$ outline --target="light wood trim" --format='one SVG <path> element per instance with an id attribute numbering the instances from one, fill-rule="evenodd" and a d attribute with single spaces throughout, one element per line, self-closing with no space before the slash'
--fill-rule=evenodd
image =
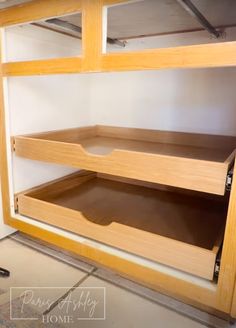
<path id="1" fill-rule="evenodd" d="M 81 11 L 81 1 L 79 0 L 34 0 L 27 3 L 0 10 L 0 27 L 21 24 L 44 19 L 52 17 L 61 16 L 74 13 Z"/>
<path id="2" fill-rule="evenodd" d="M 46 19 L 52 17 L 57 17 L 78 12 L 82 10 L 81 0 L 46 0 L 33 0 L 27 3 L 18 5 L 8 8 L 0 10 L 0 26 L 2 27 L 21 24 L 25 24 L 34 21 Z M 131 2 L 131 0 L 104 0 L 102 5 L 108 6 L 117 5 L 125 3 Z"/>
<path id="3" fill-rule="evenodd" d="M 102 62 L 101 71 L 118 71 L 141 70 L 148 70 L 168 68 L 193 68 L 216 67 L 236 66 L 236 41 L 233 42 L 229 42 L 214 44 L 210 44 L 187 46 L 139 51 L 135 52 L 119 53 L 107 54 L 102 56 Z"/>
<path id="4" fill-rule="evenodd" d="M 96 174 L 82 171 L 80 172 L 63 178 L 42 186 L 42 188 L 38 187 L 28 192 L 24 192 L 18 195 L 18 205 L 19 213 L 72 232 L 88 237 L 106 244 L 126 250 L 130 252 L 150 259 L 182 270 L 206 279 L 212 280 L 216 255 L 213 251 L 179 241 L 124 225 L 114 221 L 108 225 L 103 226 L 86 219 L 86 216 L 81 212 L 64 207 L 61 205 L 51 203 L 50 200 L 57 196 L 59 191 L 68 192 L 75 186 L 81 185 L 91 179 L 96 178 Z M 214 248 L 220 247 L 216 244 Z M 156 248 L 152 247 L 156 244 Z M 109 214 L 109 208 L 107 210 Z"/>
<path id="5" fill-rule="evenodd" d="M 141 0 L 103 0 L 103 5 L 106 6 L 122 5 L 125 4 L 132 3 L 140 1 Z"/>
<path id="6" fill-rule="evenodd" d="M 3 85 L 3 77 L 2 54 L 2 34 L 0 29 L 0 175 L 1 189 L 2 205 L 3 215 L 3 219 L 6 224 L 9 222 L 10 214 L 10 196 L 9 189 L 8 174 L 7 151 L 7 142 L 11 141 L 6 139 L 5 114 L 4 94 Z"/>
<path id="7" fill-rule="evenodd" d="M 233 175 L 234 177 L 231 191 L 228 211 L 226 225 L 225 234 L 222 252 L 221 263 L 218 285 L 217 294 L 217 307 L 222 309 L 226 312 L 231 308 L 232 304 L 232 300 L 235 283 L 236 273 L 236 225 L 236 166 L 234 166 L 234 170 Z M 231 295 L 231 297 L 227 297 L 227 295 Z"/>
<path id="8" fill-rule="evenodd" d="M 197 45 L 163 49 L 145 50 L 137 52 L 101 55 L 100 59 L 92 60 L 96 55 L 93 49 L 89 56 L 87 52 L 82 62 L 80 58 L 76 57 L 45 60 L 44 61 L 14 62 L 3 64 L 3 72 L 4 76 L 16 76 L 65 73 L 96 72 L 109 72 L 137 70 L 150 70 L 168 68 L 193 68 L 216 67 L 225 67 L 236 66 L 236 41 L 214 44 Z M 100 45 L 96 42 L 94 46 L 97 50 Z M 90 45 L 93 43 L 90 38 Z"/>
<path id="9" fill-rule="evenodd" d="M 83 68 L 83 71 L 87 72 L 94 71 L 99 71 L 100 67 L 100 63 L 102 50 L 102 39 L 103 33 L 102 29 L 103 23 L 102 24 L 103 16 L 103 0 L 82 0 L 82 42 L 83 60 L 82 64 Z"/>
<path id="10" fill-rule="evenodd" d="M 60 58 L 44 60 L 40 60 L 20 62 L 14 62 L 3 64 L 3 76 L 20 76 L 24 75 L 28 76 L 33 75 L 58 74 L 67 73 L 78 73 L 82 72 L 82 61 L 81 57 L 69 57 L 65 58 Z"/>
<path id="11" fill-rule="evenodd" d="M 232 318 L 236 319 L 236 284 L 235 284 L 232 303 L 231 309 L 231 313 L 230 313 Z"/>
<path id="12" fill-rule="evenodd" d="M 227 42 L 215 44 L 209 44 L 179 47 L 163 49 L 152 49 L 134 52 L 124 53 L 115 53 L 102 55 L 102 20 L 103 6 L 104 2 L 101 0 L 72 0 L 68 1 L 60 0 L 50 0 L 46 2 L 43 0 L 36 0 L 25 4 L 0 11 L 0 25 L 2 20 L 2 25 L 6 24 L 10 25 L 29 20 L 33 21 L 37 18 L 47 17 L 62 14 L 70 13 L 83 8 L 83 36 L 82 40 L 83 48 L 83 55 L 82 59 L 76 57 L 70 58 L 50 59 L 50 60 L 26 62 L 14 62 L 3 64 L 3 72 L 4 76 L 9 76 L 68 73 L 93 72 L 116 71 L 142 70 L 151 69 L 174 68 L 220 67 L 236 66 L 236 42 Z"/>

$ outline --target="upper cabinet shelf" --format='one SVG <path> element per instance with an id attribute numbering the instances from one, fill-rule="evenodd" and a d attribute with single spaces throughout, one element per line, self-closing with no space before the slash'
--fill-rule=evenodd
<path id="1" fill-rule="evenodd" d="M 236 137 L 219 136 L 187 133 L 161 131 L 103 126 L 94 126 L 57 131 L 14 137 L 13 142 L 16 155 L 30 159 L 60 164 L 118 176 L 183 188 L 220 195 L 224 195 L 226 178 L 228 172 L 234 160 L 236 144 Z"/>

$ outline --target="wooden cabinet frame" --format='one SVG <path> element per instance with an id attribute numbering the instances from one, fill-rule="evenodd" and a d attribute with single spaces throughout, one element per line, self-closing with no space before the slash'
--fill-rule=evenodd
<path id="1" fill-rule="evenodd" d="M 202 285 L 163 273 L 105 252 L 89 245 L 80 244 L 72 240 L 24 222 L 11 216 L 9 196 L 9 184 L 7 154 L 7 145 L 10 141 L 6 137 L 5 115 L 4 108 L 3 85 L 4 77 L 30 75 L 68 73 L 137 70 L 169 68 L 225 67 L 230 66 L 236 66 L 236 42 L 178 47 L 174 48 L 137 51 L 130 53 L 102 54 L 103 26 L 104 6 L 116 4 L 129 1 L 115 0 L 35 0 L 23 5 L 0 11 L 0 26 L 4 27 L 33 21 L 55 16 L 82 11 L 83 24 L 82 47 L 83 51 L 81 57 L 40 60 L 24 62 L 1 63 L 0 68 L 0 131 L 1 135 L 0 144 L 1 157 L 0 166 L 4 215 L 5 223 L 25 233 L 79 254 L 113 269 L 126 276 L 150 287 L 186 301 L 199 307 L 213 311 L 219 311 L 226 314 L 230 314 L 233 297 L 233 291 L 235 282 L 236 268 L 236 182 L 234 178 L 231 193 L 222 256 L 220 273 L 218 283 L 211 288 L 207 288 Z M 236 167 L 233 173 L 236 174 Z"/>
<path id="2" fill-rule="evenodd" d="M 25 4 L 0 11 L 0 27 L 4 27 L 31 22 L 36 20 L 78 12 L 82 10 L 82 56 L 67 58 L 18 62 L 12 62 L 3 64 L 3 76 L 16 76 L 46 74 L 93 72 L 141 70 L 147 70 L 169 68 L 186 68 L 219 67 L 236 66 L 236 42 L 231 42 L 177 47 L 164 49 L 157 49 L 137 51 L 125 53 L 117 53 L 107 54 L 102 52 L 106 31 L 103 31 L 103 19 L 106 15 L 106 6 L 129 2 L 133 0 L 46 0 L 35 0 Z"/>

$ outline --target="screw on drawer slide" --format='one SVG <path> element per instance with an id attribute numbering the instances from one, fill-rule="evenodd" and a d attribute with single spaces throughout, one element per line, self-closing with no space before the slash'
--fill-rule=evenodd
<path id="1" fill-rule="evenodd" d="M 231 191 L 232 182 L 233 178 L 233 171 L 234 167 L 232 167 L 229 171 L 226 178 L 226 189 L 227 191 Z"/>
<path id="2" fill-rule="evenodd" d="M 15 195 L 14 198 L 14 205 L 15 213 L 18 213 L 19 208 L 18 203 L 18 195 Z"/>
<path id="3" fill-rule="evenodd" d="M 214 276 L 217 277 L 219 276 L 220 268 L 220 261 L 221 263 L 220 258 L 217 258 L 215 264 L 214 272 Z"/>
<path id="4" fill-rule="evenodd" d="M 214 277 L 217 279 L 219 275 L 221 263 L 222 245 L 217 255 L 215 263 L 214 273 Z"/>
<path id="5" fill-rule="evenodd" d="M 15 146 L 15 138 L 13 137 L 11 137 L 11 149 L 13 153 L 16 149 Z"/>

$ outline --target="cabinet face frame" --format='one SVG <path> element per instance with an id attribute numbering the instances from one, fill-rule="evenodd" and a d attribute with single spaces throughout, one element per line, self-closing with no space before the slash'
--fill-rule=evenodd
<path id="1" fill-rule="evenodd" d="M 75 12 L 81 9 L 83 21 L 83 36 L 82 40 L 83 48 L 83 53 L 81 57 L 13 63 L 0 63 L 0 155 L 1 159 L 0 164 L 4 219 L 5 223 L 25 233 L 76 253 L 107 266 L 128 277 L 157 290 L 181 299 L 198 307 L 211 309 L 229 314 L 231 309 L 236 270 L 236 217 L 236 179 L 233 180 L 226 227 L 220 274 L 216 288 L 206 288 L 188 281 L 154 270 L 114 255 L 109 254 L 102 250 L 91 246 L 76 242 L 70 239 L 24 222 L 12 216 L 10 208 L 10 194 L 8 170 L 7 147 L 11 141 L 7 138 L 4 106 L 3 81 L 5 76 L 30 75 L 44 74 L 90 72 L 148 69 L 183 67 L 217 67 L 236 66 L 236 42 L 231 42 L 209 45 L 202 45 L 144 51 L 122 54 L 102 54 L 102 43 L 103 38 L 102 27 L 104 5 L 115 4 L 128 1 L 114 0 L 61 0 L 53 1 L 36 0 L 27 4 L 0 11 L 0 26 L 7 26 L 49 17 Z M 44 6 L 47 2 L 47 10 Z"/>
<path id="2" fill-rule="evenodd" d="M 26 23 L 42 19 L 69 14 L 82 11 L 82 56 L 72 57 L 58 58 L 46 60 L 37 60 L 17 62 L 9 62 L 3 64 L 3 76 L 16 76 L 49 74 L 99 72 L 139 70 L 148 70 L 168 68 L 193 68 L 216 67 L 230 67 L 236 65 L 236 41 L 232 42 L 225 42 L 214 44 L 207 44 L 167 48 L 108 54 L 103 51 L 106 38 L 106 24 L 102 24 L 106 19 L 106 10 L 107 6 L 115 5 L 137 1 L 139 0 L 46 0 L 34 0 L 25 4 L 7 9 L 0 10 L 0 27 L 4 27 Z"/>

